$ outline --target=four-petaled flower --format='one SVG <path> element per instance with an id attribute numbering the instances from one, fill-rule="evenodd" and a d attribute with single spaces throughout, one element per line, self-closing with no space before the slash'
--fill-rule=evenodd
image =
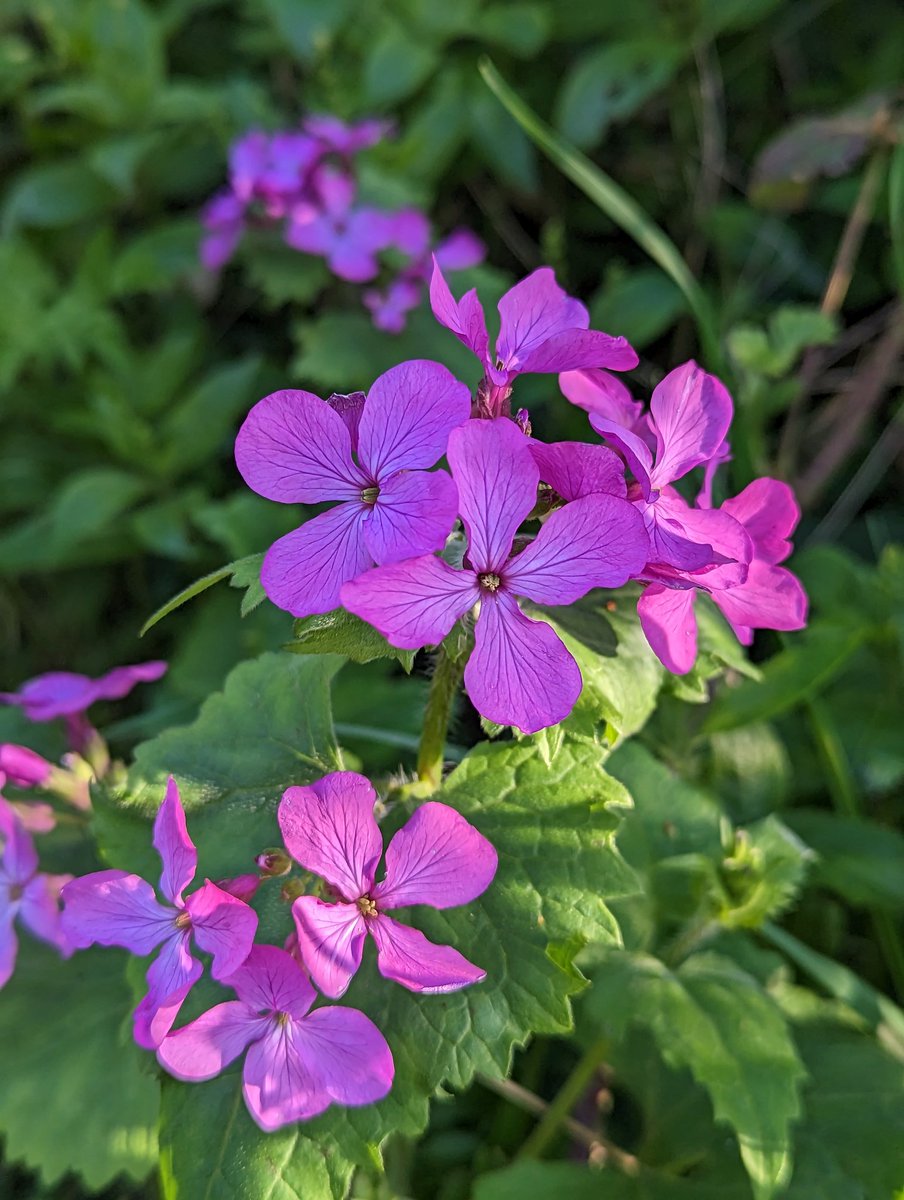
<path id="1" fill-rule="evenodd" d="M 490 353 L 486 319 L 475 288 L 456 302 L 438 264 L 435 260 L 430 287 L 431 306 L 437 319 L 477 356 L 486 373 L 478 391 L 478 416 L 487 417 L 507 415 L 507 403 L 515 377 L 528 373 L 557 373 L 585 367 L 604 367 L 613 370 L 629 370 L 637 365 L 638 357 L 625 338 L 590 330 L 588 309 L 558 286 L 552 268 L 542 266 L 505 293 L 499 302 L 500 328 L 494 355 Z"/>
<path id="2" fill-rule="evenodd" d="M 376 795 L 366 778 L 351 772 L 336 772 L 308 786 L 287 788 L 279 807 L 279 820 L 287 850 L 303 867 L 323 877 L 342 899 L 330 904 L 314 896 L 300 896 L 293 904 L 299 952 L 316 986 L 330 998 L 343 995 L 361 962 L 366 935 L 370 934 L 376 942 L 379 973 L 418 993 L 450 992 L 483 980 L 485 971 L 469 962 L 454 947 L 432 944 L 422 933 L 386 915 L 396 908 L 422 904 L 441 909 L 467 904 L 485 891 L 496 873 L 497 855 L 491 844 L 455 810 L 434 801 L 421 805 L 385 849 L 385 879 L 375 886 L 375 875 L 382 851 L 382 837 L 373 813 Z"/>
<path id="3" fill-rule="evenodd" d="M 53 945 L 65 956 L 71 951 L 61 927 L 58 900 L 61 886 L 72 878 L 68 875 L 54 876 L 38 872 L 38 856 L 31 838 L 14 810 L 0 796 L 0 841 L 3 847 L 0 859 L 0 989 L 9 981 L 15 967 L 18 945 L 14 924 L 17 919 L 35 936 Z"/>
<path id="4" fill-rule="evenodd" d="M 182 892 L 194 880 L 198 856 L 187 831 L 185 817 L 175 780 L 169 777 L 164 800 L 155 818 L 153 844 L 164 864 L 159 887 L 169 904 L 160 904 L 151 885 L 137 875 L 114 869 L 92 873 L 72 880 L 63 890 L 63 928 L 72 945 L 80 949 L 95 944 L 124 947 L 137 955 L 146 955 L 159 947 L 160 952 L 147 971 L 148 992 L 134 1013 L 134 1036 L 139 1045 L 154 1050 L 169 1031 L 186 996 L 203 971 L 202 964 L 190 953 L 191 938 L 203 952 L 211 953 L 213 978 L 223 979 L 239 967 L 250 952 L 257 926 L 257 916 L 253 909 L 209 880 L 185 899 Z"/>
<path id="5" fill-rule="evenodd" d="M 469 419 L 469 391 L 438 363 L 417 359 L 388 370 L 375 381 L 365 400 L 362 394 L 336 398 L 336 407 L 305 391 L 280 391 L 264 398 L 251 410 L 238 435 L 235 451 L 237 465 L 248 486 L 266 498 L 285 503 L 342 502 L 272 544 L 264 560 L 260 581 L 272 602 L 299 618 L 338 607 L 341 585 L 371 566 L 442 548 L 455 519 L 457 508 L 456 488 L 445 471 L 427 472 L 444 454 L 450 431 Z"/>
<path id="6" fill-rule="evenodd" d="M 370 1019 L 357 1010 L 338 1006 L 323 1007 L 310 1011 L 317 997 L 302 968 L 285 951 L 274 946 L 255 945 L 243 965 L 226 980 L 239 999 L 221 1003 L 165 1038 L 156 1053 L 160 1064 L 176 1078 L 190 1082 L 212 1079 L 247 1049 L 243 1070 L 243 1094 L 250 1113 L 262 1130 L 271 1131 L 289 1123 L 313 1118 L 333 1103 L 352 1106 L 374 1103 L 388 1094 L 394 1077 L 394 1062 L 386 1040 Z"/>
<path id="7" fill-rule="evenodd" d="M 459 571 L 431 554 L 372 570 L 341 589 L 344 606 L 373 625 L 395 646 L 412 649 L 440 643 L 460 617 L 479 604 L 474 647 L 463 678 L 472 703 L 487 719 L 532 733 L 566 718 L 580 694 L 582 679 L 577 663 L 549 625 L 524 616 L 515 597 L 523 596 L 541 605 L 570 604 L 595 587 L 618 587 L 640 572 L 649 558 L 649 541 L 640 515 L 628 501 L 604 492 L 586 494 L 549 515 L 533 543 L 513 555 L 513 541 L 517 530 L 535 506 L 540 473 L 528 440 L 508 418 L 471 422 L 451 433 L 447 454 L 459 493 L 459 509 L 468 535 L 467 566 Z M 608 482 L 612 465 L 607 455 L 599 464 Z M 550 455 L 547 474 L 556 471 Z"/>

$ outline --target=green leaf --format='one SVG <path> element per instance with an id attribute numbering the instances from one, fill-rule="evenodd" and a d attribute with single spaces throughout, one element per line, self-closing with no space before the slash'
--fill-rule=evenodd
<path id="1" fill-rule="evenodd" d="M 843 817 L 822 810 L 794 808 L 784 814 L 785 821 L 818 856 L 812 871 L 812 882 L 836 893 L 857 907 L 878 907 L 892 912 L 904 910 L 904 836 L 893 827 L 851 817 Z"/>
<path id="2" fill-rule="evenodd" d="M 264 0 L 264 8 L 269 14 L 277 31 L 288 47 L 302 62 L 309 63 L 326 50 L 336 33 L 346 20 L 352 10 L 351 0 L 333 0 L 327 5 L 321 0 Z"/>
<path id="3" fill-rule="evenodd" d="M 519 2 L 512 3 L 496 3 L 482 9 L 474 24 L 476 35 L 489 42 L 498 43 L 508 53 L 525 58 L 531 58 L 538 54 L 548 39 L 551 23 L 551 13 L 548 7 L 540 3 Z"/>
<path id="4" fill-rule="evenodd" d="M 643 348 L 664 334 L 687 309 L 685 298 L 673 280 L 664 272 L 654 267 L 639 267 L 634 269 L 614 268 L 607 271 L 606 280 L 590 304 L 591 327 L 626 337 L 633 346 Z"/>
<path id="5" fill-rule="evenodd" d="M 673 971 L 651 956 L 618 952 L 608 953 L 583 1004 L 614 1036 L 621 1036 L 632 1022 L 640 1022 L 651 1030 L 666 1062 L 673 1067 L 687 1067 L 710 1094 L 716 1118 L 732 1126 L 757 1200 L 767 1200 L 789 1181 L 792 1168 L 791 1124 L 800 1116 L 799 1089 L 806 1074 L 781 1011 L 751 976 L 737 968 L 731 961 L 712 954 L 693 955 Z"/>
<path id="6" fill-rule="evenodd" d="M 0 1042 L 3 1046 L 3 1083 L 0 1089 L 0 1129 L 5 1137 L 5 1156 L 38 1170 L 48 1187 L 76 1170 L 91 1191 L 103 1189 L 122 1172 L 140 1181 L 153 1170 L 157 1157 L 158 1084 L 131 1040 L 131 995 L 123 974 L 128 956 L 116 950 L 94 949 L 79 952 L 67 963 L 42 945 L 22 937 L 15 974 L 0 994 Z"/>
<path id="7" fill-rule="evenodd" d="M 259 579 L 260 569 L 263 559 L 263 552 L 234 561 L 198 579 L 178 593 L 153 613 L 146 621 L 140 631 L 139 636 L 143 636 L 154 626 L 171 612 L 224 579 L 230 579 L 230 586 L 245 587 L 248 591 L 242 602 L 242 616 L 246 615 L 265 598 Z"/>
<path id="8" fill-rule="evenodd" d="M 773 380 L 781 379 L 789 373 L 802 352 L 810 346 L 830 344 L 838 334 L 838 324 L 836 318 L 813 307 L 798 305 L 784 305 L 771 316 L 768 323 L 768 334 L 753 326 L 736 326 L 728 335 L 728 346 L 733 358 L 744 368 Z"/>
<path id="9" fill-rule="evenodd" d="M 149 230 L 135 237 L 118 256 L 112 268 L 110 285 L 113 295 L 120 296 L 143 292 L 160 292 L 168 290 L 199 267 L 198 249 L 201 235 L 200 225 L 196 217 L 167 222 L 158 228 Z"/>
<path id="10" fill-rule="evenodd" d="M 115 195 L 114 190 L 89 169 L 81 160 L 35 165 L 20 174 L 7 195 L 2 214 L 2 227 L 6 235 L 23 226 L 33 226 L 46 228 L 66 226 L 97 216 L 109 207 Z"/>
<path id="11" fill-rule="evenodd" d="M 399 103 L 416 91 L 434 72 L 438 63 L 439 47 L 426 44 L 422 37 L 415 36 L 402 25 L 393 23 L 388 26 L 370 50 L 365 63 L 363 78 L 364 95 L 369 103 L 379 106 L 387 106 Z"/>
<path id="12" fill-rule="evenodd" d="M 178 404 L 162 422 L 161 435 L 165 447 L 157 458 L 156 468 L 167 477 L 184 473 L 207 462 L 233 436 L 236 418 L 249 410 L 255 398 L 255 383 L 260 367 L 260 357 L 250 356 L 220 365 L 210 372 L 196 388 Z"/>
<path id="13" fill-rule="evenodd" d="M 635 1197 L 636 1191 L 631 1183 L 607 1172 L 604 1184 L 599 1172 L 575 1164 L 560 1162 L 538 1162 L 524 1161 L 515 1163 L 501 1170 L 492 1171 L 479 1177 L 473 1194 L 474 1200 L 533 1200 L 625 1200 Z"/>
<path id="14" fill-rule="evenodd" d="M 411 672 L 416 652 L 396 649 L 378 632 L 358 617 L 340 608 L 329 613 L 316 615 L 294 621 L 294 640 L 283 648 L 298 654 L 340 654 L 358 663 L 367 663 L 379 658 L 393 658 L 399 661 L 407 673 Z"/>

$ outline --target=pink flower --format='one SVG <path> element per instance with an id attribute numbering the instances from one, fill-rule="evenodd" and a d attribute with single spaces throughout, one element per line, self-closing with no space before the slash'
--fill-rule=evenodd
<path id="1" fill-rule="evenodd" d="M 18 948 L 14 924 L 17 919 L 36 937 L 52 945 L 65 955 L 71 952 L 61 927 L 58 899 L 61 887 L 71 876 L 53 876 L 38 872 L 38 857 L 32 840 L 13 808 L 0 797 L 0 837 L 3 847 L 0 863 L 0 989 L 8 982 L 14 970 Z"/>
<path id="2" fill-rule="evenodd" d="M 439 364 L 418 359 L 393 368 L 376 379 L 365 401 L 361 395 L 332 398 L 330 404 L 305 391 L 280 391 L 262 399 L 251 411 L 238 434 L 235 451 L 238 468 L 249 487 L 269 499 L 284 503 L 341 502 L 272 544 L 264 560 L 260 581 L 273 603 L 299 617 L 330 611 L 338 606 L 341 585 L 374 564 L 390 562 L 442 547 L 456 517 L 456 489 L 445 471 L 426 472 L 444 453 L 450 431 L 469 418 L 469 390 Z"/>
<path id="3" fill-rule="evenodd" d="M 21 706 L 26 717 L 34 722 L 45 722 L 59 717 L 78 716 L 99 700 L 120 699 L 129 693 L 137 683 L 157 681 L 167 672 L 167 662 L 153 661 L 137 665 L 116 668 L 97 679 L 70 672 L 52 672 L 41 675 L 27 682 L 15 693 L 0 693 L 0 702 Z"/>
<path id="4" fill-rule="evenodd" d="M 63 929 L 78 949 L 94 944 L 123 947 L 142 956 L 159 947 L 160 952 L 147 971 L 148 991 L 134 1014 L 134 1036 L 139 1045 L 154 1050 L 169 1031 L 188 992 L 203 972 L 202 964 L 190 954 L 191 936 L 200 949 L 212 955 L 213 978 L 222 979 L 240 967 L 250 950 L 257 926 L 257 914 L 246 904 L 208 880 L 185 900 L 182 893 L 195 877 L 198 853 L 187 832 L 185 817 L 175 780 L 170 776 L 163 802 L 155 818 L 153 844 L 164 864 L 159 887 L 169 904 L 160 904 L 151 885 L 140 877 L 120 870 L 105 870 L 76 878 L 63 889 Z"/>
<path id="5" fill-rule="evenodd" d="M 26 747 L 4 742 L 0 747 L 0 770 L 14 786 L 22 788 L 40 787 L 50 779 L 55 769 L 52 763 Z"/>
<path id="6" fill-rule="evenodd" d="M 393 909 L 421 904 L 443 909 L 469 903 L 487 889 L 496 872 L 497 856 L 491 844 L 456 811 L 435 801 L 421 805 L 386 847 L 385 880 L 375 886 L 375 875 L 382 851 L 382 838 L 372 811 L 377 796 L 367 779 L 350 771 L 331 774 L 306 787 L 291 787 L 285 792 L 279 808 L 279 821 L 287 849 L 303 867 L 322 876 L 342 899 L 332 904 L 313 896 L 300 896 L 293 904 L 299 951 L 317 987 L 329 997 L 342 997 L 361 962 L 367 934 L 376 941 L 379 973 L 418 993 L 451 992 L 485 979 L 485 973 L 452 947 L 432 944 L 422 933 L 387 916 Z"/>
<path id="7" fill-rule="evenodd" d="M 611 460 L 605 455 L 595 468 L 602 472 L 598 494 L 586 494 L 549 515 L 533 543 L 513 555 L 514 535 L 535 506 L 540 473 L 534 454 L 548 460 L 543 472 L 550 482 L 556 478 L 565 490 L 563 465 L 553 463 L 552 448 L 535 448 L 510 419 L 472 421 L 451 433 L 447 455 L 459 493 L 459 509 L 468 535 L 467 568 L 458 571 L 430 554 L 376 569 L 342 587 L 343 605 L 375 627 L 395 646 L 412 649 L 438 644 L 464 614 L 479 604 L 474 647 L 463 677 L 472 703 L 487 719 L 532 733 L 565 719 L 581 693 L 582 679 L 577 663 L 548 624 L 528 619 L 517 604 L 520 595 L 543 605 L 570 604 L 595 587 L 618 587 L 643 570 L 649 556 L 649 541 L 638 513 L 628 501 L 602 491 L 611 484 Z"/>
<path id="8" fill-rule="evenodd" d="M 454 300 L 439 263 L 435 261 L 430 287 L 431 303 L 435 317 L 478 357 L 486 373 L 479 392 L 480 416 L 491 417 L 506 415 L 506 405 L 514 378 L 523 373 L 556 373 L 587 367 L 606 367 L 613 370 L 627 370 L 637 365 L 638 357 L 624 338 L 589 330 L 589 316 L 585 307 L 558 287 L 552 268 L 541 267 L 509 290 L 499 302 L 500 330 L 494 353 L 490 353 L 486 319 L 475 289 L 466 293 L 459 302 Z"/>
<path id="9" fill-rule="evenodd" d="M 317 995 L 300 967 L 284 950 L 266 944 L 253 947 L 246 961 L 227 981 L 239 999 L 219 1004 L 163 1040 L 156 1053 L 160 1063 L 172 1076 L 190 1083 L 214 1078 L 247 1049 L 243 1070 L 243 1094 L 250 1114 L 261 1129 L 271 1131 L 293 1122 L 310 1119 L 334 1103 L 355 1107 L 375 1102 L 388 1095 L 394 1076 L 394 1062 L 384 1036 L 363 1013 L 346 1007 L 330 1006 L 310 1011 Z"/>

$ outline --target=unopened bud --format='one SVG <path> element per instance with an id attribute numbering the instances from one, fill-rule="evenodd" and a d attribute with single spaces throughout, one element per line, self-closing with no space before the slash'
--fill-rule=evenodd
<path id="1" fill-rule="evenodd" d="M 267 848 L 254 859 L 262 877 L 280 877 L 288 874 L 292 867 L 292 860 L 283 848 Z"/>
<path id="2" fill-rule="evenodd" d="M 514 418 L 515 422 L 527 438 L 531 436 L 532 428 L 528 410 L 524 408 L 520 408 L 516 413 Z"/>
<path id="3" fill-rule="evenodd" d="M 292 904 L 300 896 L 305 894 L 305 888 L 301 880 L 296 878 L 287 880 L 283 885 L 281 891 L 281 897 L 285 903 Z"/>

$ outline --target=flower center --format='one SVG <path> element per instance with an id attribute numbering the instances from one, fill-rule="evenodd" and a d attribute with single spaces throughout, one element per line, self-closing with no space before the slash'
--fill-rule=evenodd
<path id="1" fill-rule="evenodd" d="M 482 588 L 494 594 L 500 588 L 502 580 L 498 574 L 492 573 L 486 573 L 479 576 L 479 582 Z"/>
<path id="2" fill-rule="evenodd" d="M 374 917 L 378 915 L 378 910 L 376 904 L 372 898 L 366 895 L 359 898 L 356 903 L 362 916 L 367 917 Z"/>
<path id="3" fill-rule="evenodd" d="M 361 492 L 361 499 L 364 504 L 371 506 L 375 505 L 379 496 L 379 487 L 374 485 L 363 489 Z"/>
<path id="4" fill-rule="evenodd" d="M 175 927 L 180 930 L 185 930 L 191 925 L 191 919 L 189 913 L 183 909 L 175 919 Z"/>
<path id="5" fill-rule="evenodd" d="M 290 1017 L 288 1013 L 280 1011 L 273 1014 L 277 1025 L 284 1026 L 288 1024 Z"/>
<path id="6" fill-rule="evenodd" d="M 10 901 L 16 901 L 22 898 L 24 892 L 24 888 L 22 885 L 14 884 L 10 886 L 9 895 Z"/>

